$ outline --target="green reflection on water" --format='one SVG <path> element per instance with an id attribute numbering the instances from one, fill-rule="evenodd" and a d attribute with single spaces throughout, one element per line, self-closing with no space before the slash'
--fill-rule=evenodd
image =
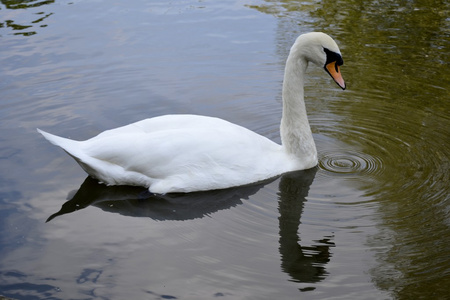
<path id="1" fill-rule="evenodd" d="M 0 28 L 9 28 L 13 31 L 13 35 L 19 35 L 28 36 L 32 35 L 37 34 L 36 27 L 38 23 L 41 23 L 38 27 L 46 27 L 48 24 L 42 24 L 42 20 L 43 21 L 54 13 L 46 13 L 41 11 L 37 12 L 26 10 L 54 3 L 54 0 L 47 0 L 43 1 L 35 0 L 0 0 L 0 2 L 6 9 L 11 10 L 20 10 L 22 16 L 23 14 L 28 21 L 21 20 L 21 18 L 14 14 L 15 19 L 13 20 L 4 15 L 2 19 L 6 18 L 5 20 L 0 22 Z M 0 5 L 0 11 L 2 8 Z"/>
<path id="2" fill-rule="evenodd" d="M 450 175 L 450 118 L 447 114 L 450 110 L 448 63 L 450 59 L 450 5 L 448 1 L 342 1 L 331 0 L 302 2 L 286 1 L 267 1 L 250 7 L 278 17 L 281 35 L 315 30 L 327 32 L 338 40 L 345 62 L 342 71 L 348 85 L 348 92 L 330 97 L 329 87 L 315 86 L 314 97 L 329 98 L 325 105 L 331 116 L 327 123 L 313 120 L 321 115 L 315 112 L 310 113 L 313 126 L 319 127 L 321 133 L 347 143 L 355 151 L 354 161 L 360 160 L 366 163 L 365 171 L 358 174 L 359 188 L 379 203 L 378 225 L 380 233 L 368 239 L 368 243 L 376 253 L 378 265 L 371 270 L 374 282 L 381 289 L 391 291 L 397 299 L 414 299 L 421 298 L 434 299 L 445 296 L 450 285 L 450 229 Z M 280 40 L 283 48 L 288 49 L 289 41 Z"/>

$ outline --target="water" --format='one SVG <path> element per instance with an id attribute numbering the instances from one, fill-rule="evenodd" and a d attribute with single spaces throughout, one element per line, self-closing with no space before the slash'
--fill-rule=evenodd
<path id="1" fill-rule="evenodd" d="M 450 212 L 449 195 L 450 135 L 449 98 L 450 8 L 447 2 L 421 1 L 386 3 L 359 1 L 186 1 L 175 2 L 47 1 L 1 1 L 0 12 L 0 295 L 18 299 L 323 299 L 446 299 L 450 284 Z M 342 70 L 348 89 L 341 92 L 323 70 L 311 67 L 306 85 L 307 107 L 321 162 L 316 170 L 292 173 L 258 185 L 221 191 L 156 198 L 140 188 L 119 187 L 107 188 L 92 180 L 61 150 L 51 145 L 35 132 L 36 127 L 76 139 L 86 139 L 104 130 L 165 113 L 195 113 L 220 117 L 247 127 L 278 142 L 281 111 L 281 86 L 284 64 L 290 46 L 299 33 L 316 30 L 325 31 L 336 39 L 345 58 Z"/>

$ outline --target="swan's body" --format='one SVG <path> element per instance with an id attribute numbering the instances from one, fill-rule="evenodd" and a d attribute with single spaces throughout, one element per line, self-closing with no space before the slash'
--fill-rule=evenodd
<path id="1" fill-rule="evenodd" d="M 344 90 L 345 85 L 337 67 L 343 63 L 337 45 L 328 35 L 321 33 L 308 33 L 300 36 L 291 49 L 286 65 L 283 89 L 283 115 L 281 123 L 282 146 L 245 128 L 217 118 L 193 115 L 167 115 L 144 120 L 125 126 L 104 132 L 88 140 L 79 142 L 63 138 L 38 130 L 50 142 L 62 148 L 73 157 L 88 174 L 109 185 L 131 185 L 144 186 L 154 193 L 186 192 L 219 189 L 252 183 L 282 174 L 286 172 L 311 168 L 317 164 L 317 154 L 306 113 L 303 97 L 303 77 L 309 60 L 323 66 Z"/>

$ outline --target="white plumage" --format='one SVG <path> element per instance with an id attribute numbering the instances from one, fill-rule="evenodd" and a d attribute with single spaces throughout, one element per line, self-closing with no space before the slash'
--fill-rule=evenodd
<path id="1" fill-rule="evenodd" d="M 308 60 L 325 67 L 329 63 L 330 59 L 327 49 L 340 58 L 340 52 L 335 42 L 328 36 L 322 33 L 308 33 L 300 36 L 292 48 L 287 61 L 283 89 L 283 116 L 281 124 L 282 146 L 245 128 L 218 118 L 194 115 L 167 115 L 144 120 L 129 125 L 106 131 L 86 141 L 75 141 L 53 135 L 38 129 L 43 136 L 52 143 L 62 148 L 75 159 L 88 174 L 108 185 L 134 185 L 147 187 L 153 193 L 187 192 L 218 189 L 248 184 L 279 175 L 286 172 L 314 167 L 317 163 L 317 154 L 306 114 L 303 98 L 303 77 Z M 341 87 L 346 88 L 338 70 L 337 75 L 329 73 Z"/>

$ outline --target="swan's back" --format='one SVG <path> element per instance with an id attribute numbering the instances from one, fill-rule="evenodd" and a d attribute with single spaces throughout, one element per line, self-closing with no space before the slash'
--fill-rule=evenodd
<path id="1" fill-rule="evenodd" d="M 283 173 L 289 165 L 281 146 L 245 128 L 217 118 L 189 115 L 167 115 L 141 121 L 122 127 L 104 132 L 86 141 L 78 142 L 62 138 L 40 131 L 50 142 L 61 147 L 74 158 L 88 174 L 109 185 L 138 185 L 148 187 L 150 191 L 156 193 L 185 192 L 225 188 L 259 181 Z"/>

